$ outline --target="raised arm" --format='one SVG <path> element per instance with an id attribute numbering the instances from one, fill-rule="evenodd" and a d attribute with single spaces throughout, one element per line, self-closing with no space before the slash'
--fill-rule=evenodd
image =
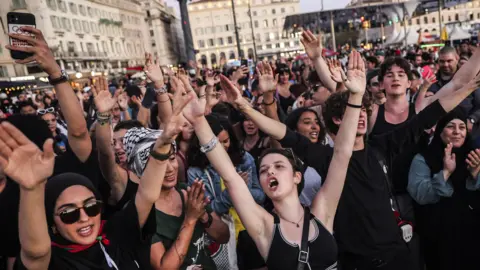
<path id="1" fill-rule="evenodd" d="M 359 53 L 355 51 L 350 54 L 347 74 L 347 78 L 341 71 L 344 79 L 345 85 L 349 91 L 349 97 L 345 112 L 341 121 L 340 127 L 336 136 L 333 156 L 331 161 L 325 181 L 321 189 L 317 194 L 312 204 L 312 212 L 326 227 L 331 232 L 333 232 L 333 223 L 338 204 L 344 185 L 349 163 L 351 157 L 356 136 L 359 117 L 362 106 L 363 95 L 366 88 L 366 80 L 364 63 Z"/>
<path id="2" fill-rule="evenodd" d="M 151 150 L 149 159 L 140 181 L 140 184 L 135 197 L 135 204 L 137 209 L 140 227 L 143 227 L 154 204 L 159 198 L 168 160 L 172 155 L 171 148 L 175 137 L 181 132 L 184 121 L 182 115 L 182 109 L 188 104 L 190 97 L 188 96 L 182 96 L 182 92 L 177 92 L 174 97 L 173 106 L 173 113 L 169 120 L 165 123 L 163 131 L 161 135 L 157 140 L 152 150 Z"/>
<path id="3" fill-rule="evenodd" d="M 67 80 L 54 86 L 58 100 L 68 127 L 68 142 L 72 150 L 82 163 L 86 161 L 90 155 L 92 150 L 92 145 L 84 116 L 83 111 L 73 90 Z M 9 34 L 10 37 L 22 40 L 32 45 L 32 47 L 16 47 L 8 45 L 7 48 L 11 50 L 33 53 L 33 56 L 29 57 L 24 60 L 17 60 L 16 63 L 26 64 L 35 61 L 52 79 L 56 79 L 62 77 L 62 72 L 55 59 L 41 31 L 32 27 L 24 26 L 21 30 L 32 33 L 35 37 L 25 35 Z"/>
<path id="4" fill-rule="evenodd" d="M 144 71 L 146 75 L 154 84 L 155 90 L 158 109 L 158 114 L 161 123 L 165 123 L 169 119 L 172 114 L 172 107 L 164 81 L 164 75 L 159 63 L 158 57 L 154 61 L 151 54 L 147 53 L 145 55 L 146 61 Z"/>
<path id="5" fill-rule="evenodd" d="M 467 63 L 464 64 L 455 74 L 451 81 L 444 86 L 433 96 L 429 97 L 427 105 L 433 103 L 434 101 L 450 95 L 452 92 L 457 91 L 467 84 L 470 81 L 479 73 L 480 69 L 480 49 L 476 48 L 474 53 Z"/>
<path id="6" fill-rule="evenodd" d="M 260 248 L 261 252 L 267 250 L 270 243 L 268 232 L 273 228 L 273 217 L 255 202 L 245 182 L 237 172 L 224 148 L 218 142 L 207 121 L 204 116 L 205 101 L 202 99 L 197 99 L 194 92 L 189 92 L 189 95 L 193 96 L 194 100 L 188 104 L 183 113 L 186 118 L 194 127 L 195 132 L 201 145 L 208 145 L 212 148 L 205 154 L 210 162 L 223 179 L 228 190 L 234 206 L 240 217 L 244 226 Z M 225 76 L 220 75 L 222 86 L 224 88 L 235 88 L 232 82 L 228 80 Z M 240 96 L 235 98 L 241 98 L 241 94 Z"/>
<path id="7" fill-rule="evenodd" d="M 127 185 L 128 178 L 123 175 L 125 172 L 117 165 L 115 158 L 114 150 L 112 146 L 112 129 L 110 121 L 111 117 L 111 111 L 117 101 L 117 98 L 123 93 L 120 91 L 116 91 L 114 97 L 111 96 L 106 79 L 101 77 L 95 81 L 95 85 L 91 90 L 94 96 L 95 107 L 97 108 L 97 119 L 95 128 L 96 132 L 96 145 L 98 152 L 98 160 L 102 174 L 108 183 L 111 189 L 111 197 L 117 202 L 120 200 L 124 193 Z"/>
<path id="8" fill-rule="evenodd" d="M 328 66 L 324 59 L 323 60 L 322 54 L 323 50 L 321 42 L 321 35 L 319 34 L 318 38 L 309 30 L 302 32 L 301 41 L 309 58 L 313 61 L 317 73 L 321 81 L 330 91 L 335 92 L 337 88 L 337 83 L 331 78 L 331 74 Z"/>
<path id="9" fill-rule="evenodd" d="M 0 126 L 0 167 L 11 179 L 19 184 L 20 188 L 19 221 L 19 235 L 21 247 L 21 252 L 20 256 L 23 264 L 27 269 L 47 269 L 50 261 L 51 249 L 51 241 L 49 236 L 44 203 L 46 179 L 52 175 L 54 164 L 53 139 L 49 139 L 44 143 L 43 152 L 16 128 L 8 122 L 3 122 Z"/>

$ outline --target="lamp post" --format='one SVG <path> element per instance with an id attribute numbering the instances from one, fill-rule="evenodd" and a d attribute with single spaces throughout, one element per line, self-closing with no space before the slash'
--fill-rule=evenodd
<path id="1" fill-rule="evenodd" d="M 237 25 L 235 9 L 235 5 L 234 0 L 231 0 L 232 9 L 234 24 L 235 34 L 237 45 L 237 53 L 239 60 L 242 56 L 240 54 L 241 51 L 240 44 L 238 29 Z"/>

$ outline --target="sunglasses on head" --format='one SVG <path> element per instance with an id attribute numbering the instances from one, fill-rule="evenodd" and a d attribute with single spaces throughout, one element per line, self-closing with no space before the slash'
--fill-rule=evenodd
<path id="1" fill-rule="evenodd" d="M 94 217 L 101 213 L 102 205 L 103 205 L 102 201 L 96 200 L 95 201 L 91 201 L 86 203 L 83 207 L 75 208 L 68 208 L 64 210 L 57 214 L 56 215 L 60 217 L 61 221 L 66 224 L 72 224 L 76 222 L 80 219 L 80 215 L 81 215 L 80 211 L 82 208 L 89 217 Z"/>
<path id="2" fill-rule="evenodd" d="M 39 109 L 37 110 L 37 114 L 42 115 L 46 114 L 47 113 L 54 113 L 55 111 L 56 110 L 52 107 L 50 107 L 46 109 Z"/>

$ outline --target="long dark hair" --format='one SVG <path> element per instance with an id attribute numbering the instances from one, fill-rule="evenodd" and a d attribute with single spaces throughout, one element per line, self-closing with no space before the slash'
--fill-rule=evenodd
<path id="1" fill-rule="evenodd" d="M 227 152 L 232 162 L 235 166 L 242 164 L 245 152 L 241 146 L 233 130 L 232 126 L 227 119 L 222 118 L 215 114 L 210 115 L 206 116 L 207 120 L 210 125 L 215 136 L 218 136 L 219 133 L 224 130 L 229 134 L 230 142 L 229 148 Z M 191 139 L 187 153 L 187 161 L 190 167 L 198 167 L 204 170 L 210 163 L 205 154 L 200 151 L 200 144 L 197 136 L 194 134 Z"/>
<path id="2" fill-rule="evenodd" d="M 318 143 L 322 144 L 325 140 L 326 133 L 325 126 L 321 120 L 321 119 L 315 110 L 308 108 L 303 107 L 295 110 L 290 113 L 287 118 L 285 122 L 285 124 L 289 129 L 297 131 L 297 125 L 302 115 L 306 112 L 310 112 L 314 113 L 318 120 L 320 128 L 318 139 Z"/>

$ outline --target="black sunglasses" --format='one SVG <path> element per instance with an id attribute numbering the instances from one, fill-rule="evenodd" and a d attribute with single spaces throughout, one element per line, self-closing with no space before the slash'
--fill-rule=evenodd
<path id="1" fill-rule="evenodd" d="M 72 224 L 76 222 L 80 219 L 80 209 L 83 209 L 88 216 L 90 217 L 94 217 L 101 213 L 102 205 L 103 205 L 102 201 L 97 200 L 95 201 L 91 201 L 86 203 L 83 207 L 77 208 L 68 208 L 55 215 L 59 216 L 62 222 L 66 224 Z"/>

